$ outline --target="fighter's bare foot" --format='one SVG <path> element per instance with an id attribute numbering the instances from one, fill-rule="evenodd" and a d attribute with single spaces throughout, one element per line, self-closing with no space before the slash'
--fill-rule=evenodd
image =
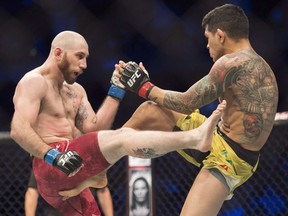
<path id="1" fill-rule="evenodd" d="M 198 128 L 201 135 L 201 140 L 197 146 L 197 149 L 200 151 L 205 152 L 209 150 L 212 144 L 213 132 L 226 107 L 226 103 L 227 103 L 224 99 L 217 107 L 206 121 Z"/>

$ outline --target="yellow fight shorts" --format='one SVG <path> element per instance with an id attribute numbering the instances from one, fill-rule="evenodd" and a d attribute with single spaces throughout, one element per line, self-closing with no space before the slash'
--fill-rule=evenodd
<path id="1" fill-rule="evenodd" d="M 211 148 L 209 152 L 203 153 L 199 151 L 193 150 L 180 150 L 177 152 L 189 162 L 195 165 L 209 170 L 213 173 L 217 172 L 217 175 L 222 175 L 220 180 L 229 188 L 230 192 L 226 199 L 227 200 L 231 199 L 233 195 L 233 191 L 249 179 L 255 171 L 257 167 L 260 155 L 259 152 L 250 151 L 245 149 L 222 133 L 215 127 Z M 200 114 L 198 109 L 190 115 L 182 115 L 176 123 L 176 127 L 183 131 L 190 130 L 199 126 L 206 120 L 206 117 Z"/>

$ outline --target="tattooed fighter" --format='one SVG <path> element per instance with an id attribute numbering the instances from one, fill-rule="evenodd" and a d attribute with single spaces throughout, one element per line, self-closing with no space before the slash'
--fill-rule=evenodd
<path id="1" fill-rule="evenodd" d="M 187 197 L 181 212 L 181 216 L 215 216 L 219 211 L 225 199 L 230 199 L 235 189 L 249 179 L 256 169 L 259 159 L 261 149 L 269 136 L 272 129 L 278 102 L 278 88 L 273 72 L 265 60 L 254 51 L 249 41 L 249 22 L 244 12 L 240 7 L 230 4 L 226 4 L 212 10 L 203 17 L 202 25 L 205 30 L 204 34 L 208 41 L 207 48 L 214 63 L 209 73 L 193 85 L 185 92 L 180 92 L 164 90 L 154 85 L 150 82 L 148 74 L 141 62 L 140 67 L 134 62 L 125 63 L 121 61 L 116 66 L 122 75 L 120 79 L 127 89 L 136 93 L 140 96 L 155 102 L 145 102 L 139 107 L 125 126 L 143 130 L 147 129 L 160 130 L 188 130 L 199 126 L 206 119 L 196 110 L 218 99 L 227 101 L 227 107 L 214 135 L 212 147 L 208 153 L 201 153 L 194 150 L 188 150 L 178 151 L 185 159 L 202 168 L 195 180 Z"/>

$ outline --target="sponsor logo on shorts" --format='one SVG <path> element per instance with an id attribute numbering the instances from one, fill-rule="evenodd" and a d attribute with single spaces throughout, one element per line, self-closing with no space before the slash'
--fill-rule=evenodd
<path id="1" fill-rule="evenodd" d="M 227 172 L 229 167 L 225 164 L 221 164 L 219 165 L 223 168 L 224 168 Z"/>
<path id="2" fill-rule="evenodd" d="M 60 147 L 60 144 L 57 144 L 56 147 L 57 151 Z"/>

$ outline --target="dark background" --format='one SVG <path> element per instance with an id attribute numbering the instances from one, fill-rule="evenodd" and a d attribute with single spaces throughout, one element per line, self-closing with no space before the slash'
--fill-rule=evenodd
<path id="1" fill-rule="evenodd" d="M 64 30 L 73 30 L 82 34 L 87 40 L 90 46 L 90 55 L 86 72 L 77 81 L 84 86 L 93 107 L 97 109 L 106 95 L 114 66 L 120 59 L 126 60 L 143 61 L 150 74 L 153 83 L 167 89 L 184 91 L 203 76 L 207 74 L 213 63 L 206 48 L 207 42 L 203 35 L 201 24 L 202 17 L 210 10 L 225 3 L 234 3 L 243 7 L 250 21 L 250 38 L 252 46 L 271 65 L 278 81 L 280 98 L 277 112 L 288 111 L 287 81 L 288 69 L 288 0 L 236 0 L 232 1 L 212 0 L 81 0 L 0 0 L 0 131 L 8 131 L 13 112 L 12 96 L 17 83 L 26 72 L 42 64 L 47 58 L 50 48 L 50 44 L 55 35 Z M 287 126 L 275 126 L 266 146 L 264 146 L 259 168 L 254 177 L 237 190 L 234 198 L 230 202 L 225 202 L 219 216 L 287 216 L 288 191 L 287 182 L 288 165 L 287 158 Z M 153 175 L 155 199 L 155 215 L 178 215 L 173 211 L 180 212 L 185 197 L 197 172 L 189 163 L 180 162 L 178 153 L 172 153 L 166 156 L 153 160 L 153 171 L 158 175 Z M 23 215 L 23 202 L 30 169 L 30 159 L 17 144 L 11 145 L 11 140 L 1 140 L 0 160 L 0 187 L 0 216 Z M 109 186 L 112 192 L 116 216 L 124 216 L 126 205 L 127 164 L 124 158 L 113 166 L 108 174 Z M 115 121 L 114 128 L 120 127 L 124 123 L 143 100 L 134 94 L 127 92 Z M 206 115 L 215 107 L 215 103 L 202 109 Z"/>
<path id="2" fill-rule="evenodd" d="M 206 48 L 207 42 L 203 35 L 201 24 L 202 17 L 211 9 L 225 3 L 232 3 L 240 5 L 245 11 L 250 20 L 250 39 L 253 47 L 270 65 L 274 71 L 279 84 L 280 97 L 278 111 L 288 111 L 287 82 L 288 70 L 288 1 L 280 0 L 242 0 L 237 1 L 203 0 L 105 0 L 2 0 L 0 4 L 0 109 L 0 130 L 5 131 L 9 130 L 13 109 L 12 99 L 15 87 L 20 78 L 28 71 L 40 65 L 45 61 L 50 49 L 50 44 L 55 35 L 64 30 L 73 30 L 82 34 L 88 41 L 90 54 L 87 71 L 77 80 L 85 87 L 91 103 L 96 110 L 106 95 L 114 66 L 120 59 L 126 61 L 133 60 L 137 62 L 142 61 L 149 72 L 153 83 L 161 87 L 174 90 L 184 91 L 208 72 L 213 63 Z M 124 123 L 143 100 L 136 95 L 128 92 L 121 105 L 114 127 L 119 127 Z M 203 109 L 205 115 L 209 113 L 216 106 L 212 104 Z"/>

